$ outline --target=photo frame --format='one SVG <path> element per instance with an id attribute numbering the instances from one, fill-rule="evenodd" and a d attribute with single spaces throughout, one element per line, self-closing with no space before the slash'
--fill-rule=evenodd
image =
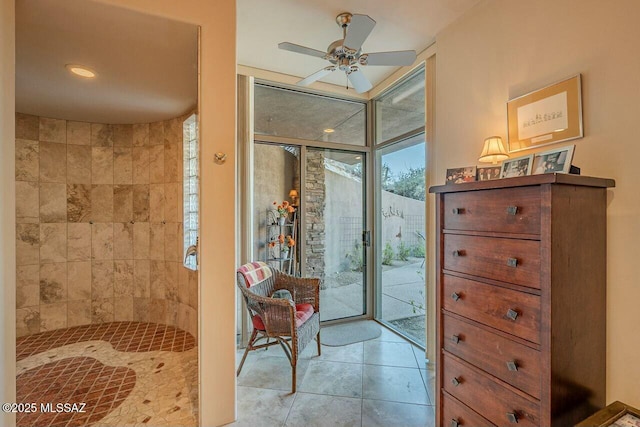
<path id="1" fill-rule="evenodd" d="M 466 167 L 447 169 L 446 176 L 446 184 L 456 184 L 468 182 L 472 182 L 476 181 L 476 166 L 469 166 L 471 167 Z"/>
<path id="2" fill-rule="evenodd" d="M 556 149 L 538 153 L 535 154 L 531 174 L 535 175 L 549 173 L 569 173 L 573 156 L 575 145 L 571 145 Z"/>
<path id="3" fill-rule="evenodd" d="M 640 424 L 640 410 L 625 404 L 619 401 L 615 401 L 586 419 L 577 424 L 576 427 L 634 427 Z"/>
<path id="4" fill-rule="evenodd" d="M 501 178 L 502 165 L 492 165 L 490 166 L 478 166 L 477 170 L 476 181 L 485 181 L 497 179 Z"/>
<path id="5" fill-rule="evenodd" d="M 506 160 L 502 163 L 501 178 L 507 178 L 525 176 L 531 174 L 531 170 L 533 162 L 534 155 L 532 153 L 531 155 L 523 156 Z"/>
<path id="6" fill-rule="evenodd" d="M 555 143 L 583 137 L 581 86 L 581 75 L 579 74 L 570 78 L 510 100 L 507 103 L 508 137 L 508 152 L 515 152 Z"/>

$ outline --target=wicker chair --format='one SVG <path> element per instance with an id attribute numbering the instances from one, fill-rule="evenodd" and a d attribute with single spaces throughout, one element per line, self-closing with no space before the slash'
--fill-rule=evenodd
<path id="1" fill-rule="evenodd" d="M 262 262 L 254 262 L 242 265 L 237 271 L 237 284 L 245 300 L 253 325 L 253 330 L 241 362 L 237 370 L 239 376 L 249 351 L 256 350 L 278 344 L 282 347 L 290 362 L 292 369 L 292 393 L 296 392 L 296 369 L 298 356 L 313 339 L 317 337 L 318 356 L 321 352 L 320 332 L 319 297 L 319 279 L 307 278 L 299 278 L 279 272 Z M 294 300 L 282 298 L 271 298 L 274 292 L 282 289 L 289 291 Z M 258 345 L 255 344 L 262 339 L 266 339 L 266 343 Z"/>

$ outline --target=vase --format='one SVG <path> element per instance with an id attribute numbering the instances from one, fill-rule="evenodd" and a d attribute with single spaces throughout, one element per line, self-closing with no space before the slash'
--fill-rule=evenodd
<path id="1" fill-rule="evenodd" d="M 285 225 L 286 221 L 286 217 L 279 217 L 278 220 L 278 225 L 282 226 Z"/>
<path id="2" fill-rule="evenodd" d="M 289 252 L 287 251 L 281 251 L 281 258 L 284 259 L 288 259 Z"/>

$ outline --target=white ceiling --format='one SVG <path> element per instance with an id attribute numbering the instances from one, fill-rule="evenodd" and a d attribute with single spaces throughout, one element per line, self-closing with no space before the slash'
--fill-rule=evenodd
<path id="1" fill-rule="evenodd" d="M 194 108 L 197 102 L 197 26 L 147 15 L 89 0 L 16 0 L 16 109 L 20 112 L 49 117 L 91 122 L 124 123 L 151 122 L 177 116 Z M 433 42 L 437 33 L 480 0 L 353 0 L 346 2 L 335 0 L 237 0 L 237 63 L 243 65 L 303 77 L 329 64 L 322 59 L 279 50 L 276 44 L 287 41 L 324 51 L 330 43 L 342 37 L 341 29 L 335 24 L 335 16 L 344 11 L 369 15 L 378 23 L 363 46 L 363 52 L 370 52 L 414 49 L 419 53 Z M 64 67 L 70 63 L 85 65 L 95 70 L 99 75 L 94 81 L 73 77 Z M 363 72 L 376 86 L 396 68 L 368 66 Z M 343 73 L 336 72 L 322 81 L 344 86 L 347 80 Z"/>
<path id="2" fill-rule="evenodd" d="M 193 109 L 197 103 L 197 26 L 147 15 L 87 0 L 16 0 L 16 111 L 47 117 L 90 122 L 113 123 L 145 123 L 175 117 Z M 85 65 L 97 72 L 97 78 L 90 80 L 75 77 L 64 68 L 68 63 Z"/>
<path id="3" fill-rule="evenodd" d="M 362 47 L 364 53 L 412 49 L 419 53 L 432 44 L 437 33 L 476 4 L 480 0 L 341 0 L 237 0 L 237 46 L 238 64 L 303 77 L 330 65 L 323 59 L 277 49 L 278 43 L 286 41 L 324 51 L 331 42 L 342 38 L 342 30 L 335 22 L 335 18 L 339 13 L 346 12 L 368 15 L 378 23 Z M 374 86 L 395 71 L 396 67 L 370 66 L 362 70 Z M 335 72 L 321 81 L 344 86 L 347 80 L 344 73 Z"/>

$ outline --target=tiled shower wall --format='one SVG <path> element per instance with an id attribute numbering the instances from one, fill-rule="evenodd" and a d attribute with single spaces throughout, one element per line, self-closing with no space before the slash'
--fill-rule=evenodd
<path id="1" fill-rule="evenodd" d="M 17 335 L 22 336 L 48 330 L 109 321 L 148 321 L 176 326 L 197 336 L 197 308 L 198 286 L 197 273 L 183 268 L 182 209 L 182 124 L 185 117 L 147 124 L 119 125 L 76 122 L 16 114 L 16 129 Z"/>

